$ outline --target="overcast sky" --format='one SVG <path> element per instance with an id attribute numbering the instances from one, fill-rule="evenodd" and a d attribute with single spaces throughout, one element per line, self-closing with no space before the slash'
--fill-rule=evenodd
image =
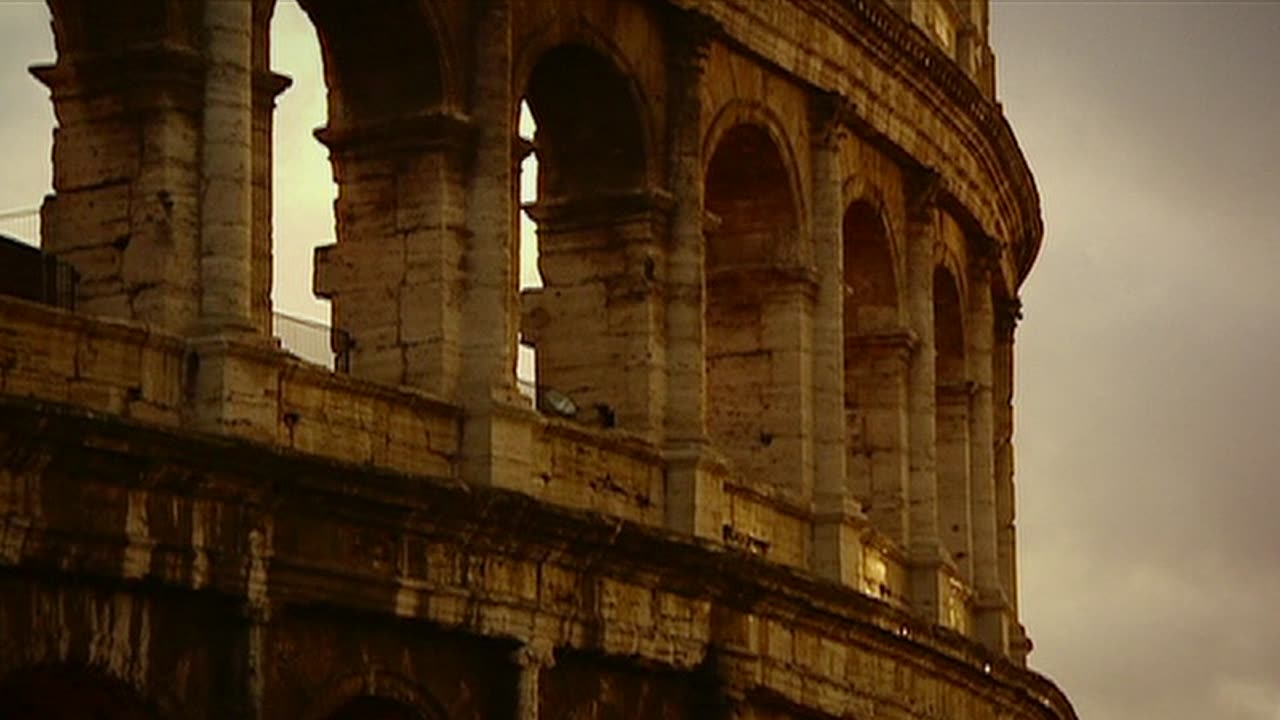
<path id="1" fill-rule="evenodd" d="M 1264 2 L 1005 2 L 993 3 L 993 29 L 1002 100 L 1039 182 L 1047 229 L 1044 250 L 1023 291 L 1026 318 L 1018 331 L 1017 436 L 1023 618 L 1036 644 L 1031 663 L 1057 680 L 1087 720 L 1280 720 L 1280 442 L 1275 438 L 1280 401 L 1280 202 L 1280 4 Z M 325 307 L 309 299 L 311 247 L 333 236 L 328 162 L 308 131 L 325 120 L 316 41 L 296 7 L 281 5 L 275 27 L 275 68 L 298 81 L 281 100 L 277 135 L 277 307 L 322 318 Z M 53 122 L 45 92 L 24 71 L 29 63 L 53 59 L 44 4 L 0 1 L 0 210 L 36 206 L 49 186 L 49 132 Z"/>

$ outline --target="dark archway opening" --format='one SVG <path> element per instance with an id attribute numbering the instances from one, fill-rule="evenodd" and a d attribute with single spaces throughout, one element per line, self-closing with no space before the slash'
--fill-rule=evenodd
<path id="1" fill-rule="evenodd" d="M 849 454 L 847 463 L 848 487 L 869 514 L 875 527 L 900 543 L 905 542 L 905 452 L 906 361 L 911 343 L 902 328 L 897 280 L 890 238 L 879 211 L 866 201 L 850 204 L 843 221 L 844 292 L 843 309 L 845 396 Z"/>
<path id="2" fill-rule="evenodd" d="M 524 96 L 535 162 L 527 159 L 521 170 L 536 172 L 536 199 L 522 206 L 537 227 L 536 253 L 524 250 L 521 258 L 537 262 L 537 282 L 522 283 L 522 342 L 526 368 L 533 364 L 540 408 L 563 415 L 564 402 L 547 403 L 548 392 L 569 397 L 578 411 L 573 417 L 588 424 L 624 427 L 642 433 L 657 432 L 660 423 L 657 387 L 662 367 L 652 345 L 661 325 L 656 257 L 661 245 L 658 218 L 646 185 L 647 172 L 643 107 L 631 80 L 611 58 L 583 44 L 566 44 L 549 49 L 532 69 Z"/>
<path id="3" fill-rule="evenodd" d="M 92 671 L 67 666 L 50 666 L 23 670 L 13 673 L 0 684 L 0 716 L 8 720 L 154 720 L 155 716 L 132 688 L 117 680 Z"/>
<path id="4" fill-rule="evenodd" d="M 807 372 L 802 351 L 808 298 L 802 288 L 799 212 L 781 150 L 767 130 L 759 125 L 743 124 L 730 129 L 717 144 L 706 175 L 705 205 L 716 227 L 708 228 L 706 260 L 706 343 L 707 425 L 710 436 L 732 458 L 749 483 L 795 490 L 804 460 L 803 389 Z"/>

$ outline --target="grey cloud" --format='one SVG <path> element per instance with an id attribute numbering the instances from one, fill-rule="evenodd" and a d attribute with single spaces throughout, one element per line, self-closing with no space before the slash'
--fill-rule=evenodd
<path id="1" fill-rule="evenodd" d="M 1280 505 L 1280 450 L 1274 418 L 1280 403 L 1280 300 L 1273 274 L 1280 265 L 1280 204 L 1275 202 L 1280 86 L 1271 75 L 1279 64 L 1280 5 L 1209 3 L 997 3 L 993 9 L 1003 99 L 1045 195 L 1046 248 L 1024 291 L 1028 318 L 1019 334 L 1018 437 L 1024 616 L 1039 646 L 1031 660 L 1064 684 L 1084 718 L 1225 718 L 1273 720 L 1280 716 L 1280 525 L 1273 510 Z"/>

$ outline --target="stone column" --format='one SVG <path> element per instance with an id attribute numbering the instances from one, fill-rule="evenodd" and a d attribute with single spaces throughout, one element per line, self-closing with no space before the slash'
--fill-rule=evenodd
<path id="1" fill-rule="evenodd" d="M 906 270 L 908 318 L 918 343 L 909 372 L 908 409 L 909 441 L 908 526 L 908 560 L 910 567 L 911 601 L 916 613 L 931 622 L 941 622 L 946 586 L 944 567 L 947 561 L 939 533 L 936 428 L 936 354 L 933 299 L 934 247 L 939 232 L 936 199 L 941 179 L 929 170 L 920 170 L 909 184 L 908 230 L 906 236 Z"/>
<path id="2" fill-rule="evenodd" d="M 915 333 L 905 327 L 900 329 L 848 336 L 845 341 L 846 358 L 858 357 L 858 362 L 846 364 L 850 369 L 846 384 L 846 401 L 848 408 L 848 469 L 851 495 L 866 506 L 872 527 L 888 536 L 898 548 L 905 550 L 908 542 L 909 424 L 908 402 L 909 374 L 919 344 Z"/>
<path id="3" fill-rule="evenodd" d="M 492 0 L 478 5 L 473 34 L 475 64 L 469 111 L 475 127 L 475 149 L 470 169 L 465 222 L 467 236 L 463 264 L 467 271 L 463 290 L 460 335 L 462 368 L 460 394 L 465 411 L 460 475 L 468 482 L 531 491 L 532 428 L 537 419 L 517 390 L 515 372 L 520 319 L 518 213 L 517 101 L 512 82 L 512 13 L 510 0 Z"/>
<path id="4" fill-rule="evenodd" d="M 270 0 L 253 0 L 253 24 L 252 65 L 253 71 L 252 128 L 253 182 L 251 315 L 256 332 L 264 336 L 271 336 L 273 332 L 272 288 L 273 284 L 273 123 L 276 100 L 292 83 L 290 78 L 270 71 L 270 25 L 274 3 Z"/>
<path id="5" fill-rule="evenodd" d="M 611 192 L 540 202 L 530 210 L 538 223 L 539 264 L 545 287 L 523 293 L 523 339 L 537 347 L 537 386 L 567 393 L 579 407 L 579 421 L 623 429 L 657 443 L 662 439 L 662 415 L 665 393 L 662 273 L 665 267 L 664 233 L 671 199 L 664 193 L 639 189 L 628 192 Z"/>
<path id="6" fill-rule="evenodd" d="M 477 65 L 474 69 L 470 112 L 475 128 L 475 151 L 467 203 L 466 225 L 470 233 L 464 261 L 467 271 L 462 342 L 463 371 L 462 394 L 466 403 L 485 402 L 492 399 L 513 400 L 516 393 L 514 372 L 519 321 L 518 237 L 515 232 L 518 208 L 517 165 L 513 160 L 513 149 L 517 134 L 514 90 L 512 84 L 512 24 L 510 0 L 492 0 L 485 5 L 474 27 Z"/>
<path id="7" fill-rule="evenodd" d="M 1007 623 L 1009 638 L 1009 656 L 1017 663 L 1025 665 L 1026 656 L 1030 649 L 1030 641 L 1019 622 L 1014 478 L 1015 470 L 1014 449 L 1012 443 L 1014 418 L 1013 405 L 1014 362 L 1013 347 L 1016 326 L 1021 317 L 1021 303 L 1015 298 L 995 305 L 995 338 L 993 356 L 993 395 L 994 471 L 997 547 L 999 582 L 1008 604 Z"/>
<path id="8" fill-rule="evenodd" d="M 720 538 L 722 528 L 723 465 L 708 452 L 706 416 L 705 291 L 704 185 L 702 147 L 704 124 L 702 98 L 708 47 L 719 30 L 711 19 L 696 13 L 671 10 L 666 25 L 670 38 L 668 59 L 670 186 L 673 202 L 667 258 L 665 324 L 667 383 L 667 399 L 663 414 L 667 481 L 666 514 L 669 529 L 708 538 Z"/>
<path id="9" fill-rule="evenodd" d="M 204 20 L 208 69 L 206 75 L 201 165 L 200 325 L 203 333 L 252 330 L 251 290 L 252 222 L 252 4 L 247 2 L 206 2 Z"/>
<path id="10" fill-rule="evenodd" d="M 141 322 L 174 333 L 189 333 L 200 313 L 200 145 L 206 66 L 202 48 L 188 45 L 189 39 L 167 34 L 161 44 L 148 35 L 148 28 L 124 8 L 113 16 L 123 27 L 92 29 L 114 37 L 109 53 L 64 27 L 58 39 L 58 63 L 31 67 L 31 73 L 50 89 L 58 125 L 53 136 L 53 194 L 46 197 L 41 210 L 41 247 L 74 266 L 79 275 L 75 306 L 80 313 Z"/>
<path id="11" fill-rule="evenodd" d="M 967 380 L 946 384 L 939 384 L 936 393 L 936 414 L 937 476 L 940 530 L 945 546 L 953 558 L 961 577 L 968 582 L 972 582 L 972 564 L 973 544 L 971 520 L 970 431 L 970 409 L 973 387 Z"/>
<path id="12" fill-rule="evenodd" d="M 540 716 L 540 704 L 541 692 L 540 685 L 542 673 L 554 666 L 554 648 L 548 643 L 536 640 L 525 644 L 513 653 L 512 658 L 518 669 L 515 720 L 537 720 Z"/>
<path id="13" fill-rule="evenodd" d="M 812 138 L 812 232 L 818 287 L 815 299 L 812 327 L 812 354 L 814 489 L 813 570 L 819 575 L 855 587 L 860 584 L 862 559 L 860 537 L 864 518 L 862 509 L 850 492 L 846 480 L 846 428 L 843 321 L 844 281 L 842 174 L 839 159 L 840 144 L 844 135 L 844 124 L 852 109 L 844 97 L 825 93 L 814 97 L 810 114 Z"/>
<path id="14" fill-rule="evenodd" d="M 1000 246 L 992 239 L 979 244 L 985 262 L 975 263 L 970 284 L 967 330 L 967 355 L 973 387 L 970 420 L 970 457 L 973 584 L 976 592 L 975 617 L 977 639 L 993 651 L 1003 654 L 1008 652 L 1007 612 L 1009 603 L 1000 583 L 998 547 L 995 461 L 994 350 L 995 317 L 992 298 L 991 279 Z"/>

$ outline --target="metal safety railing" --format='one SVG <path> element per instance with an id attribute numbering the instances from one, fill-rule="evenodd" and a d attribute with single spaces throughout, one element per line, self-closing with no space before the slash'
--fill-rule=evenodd
<path id="1" fill-rule="evenodd" d="M 282 348 L 303 360 L 327 367 L 339 373 L 350 373 L 350 352 L 353 345 L 351 334 L 323 323 L 278 312 L 273 312 L 273 335 L 280 340 Z"/>
<path id="2" fill-rule="evenodd" d="M 38 246 L 40 238 L 40 210 L 36 208 L 27 208 L 0 212 L 0 235 L 4 235 L 33 246 Z"/>

